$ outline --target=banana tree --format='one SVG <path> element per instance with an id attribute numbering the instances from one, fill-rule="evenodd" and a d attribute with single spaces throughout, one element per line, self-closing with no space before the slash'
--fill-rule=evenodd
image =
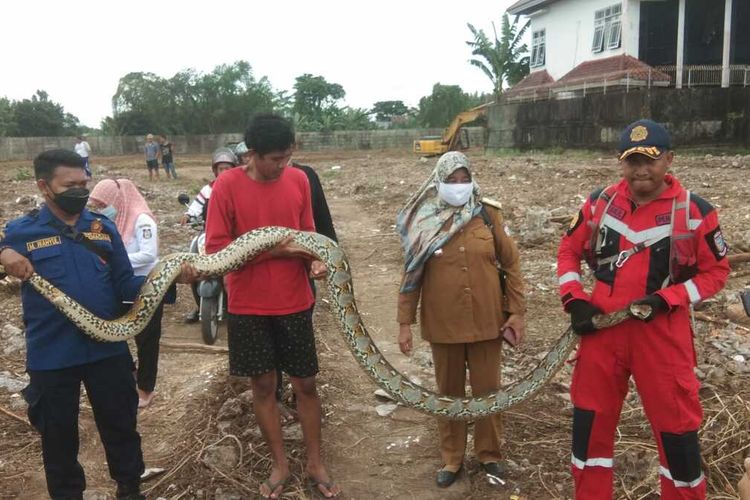
<path id="1" fill-rule="evenodd" d="M 529 20 L 520 27 L 517 15 L 511 24 L 508 14 L 502 16 L 501 34 L 499 39 L 494 22 L 492 23 L 493 35 L 493 40 L 482 29 L 478 29 L 468 22 L 467 26 L 475 39 L 465 42 L 472 50 L 471 54 L 475 57 L 469 60 L 470 64 L 479 68 L 491 80 L 495 94 L 499 95 L 505 85 L 512 86 L 529 73 L 529 59 L 527 46 L 522 39 L 529 25 Z"/>

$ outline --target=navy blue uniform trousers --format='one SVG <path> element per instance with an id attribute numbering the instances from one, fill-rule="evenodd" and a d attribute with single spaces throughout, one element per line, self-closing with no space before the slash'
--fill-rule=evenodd
<path id="1" fill-rule="evenodd" d="M 144 468 L 140 444 L 140 437 L 136 429 L 138 400 L 133 373 L 133 362 L 130 354 L 106 358 L 99 361 L 63 369 L 39 371 L 29 370 L 30 383 L 23 393 L 29 405 L 28 416 L 31 423 L 41 434 L 43 457 L 49 495 L 54 499 L 80 499 L 86 486 L 83 468 L 78 461 L 79 442 L 78 421 L 81 382 L 85 388 L 105 451 L 111 477 L 121 486 L 138 485 Z"/>

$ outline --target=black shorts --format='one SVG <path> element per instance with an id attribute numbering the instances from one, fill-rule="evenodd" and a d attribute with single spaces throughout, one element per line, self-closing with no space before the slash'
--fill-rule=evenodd
<path id="1" fill-rule="evenodd" d="M 147 167 L 150 170 L 158 170 L 158 160 L 156 159 L 152 160 L 148 160 L 146 161 Z"/>
<path id="2" fill-rule="evenodd" d="M 311 310 L 279 316 L 240 315 L 228 314 L 228 338 L 230 375 L 248 377 L 258 376 L 279 369 L 294 377 L 304 378 L 316 375 L 319 371 L 313 330 Z"/>

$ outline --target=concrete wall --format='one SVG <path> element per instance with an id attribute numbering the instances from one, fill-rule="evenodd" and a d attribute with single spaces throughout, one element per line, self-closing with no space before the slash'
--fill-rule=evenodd
<path id="1" fill-rule="evenodd" d="M 748 147 L 750 143 L 750 88 L 732 88 L 654 89 L 623 93 L 593 94 L 582 98 L 496 105 L 488 110 L 488 149 L 511 148 L 542 148 L 555 147 L 572 148 L 611 149 L 615 147 L 621 130 L 627 124 L 641 117 L 648 117 L 665 125 L 672 134 L 675 146 L 724 144 Z"/>
<path id="2" fill-rule="evenodd" d="M 306 151 L 335 150 L 361 150 L 398 149 L 410 151 L 414 140 L 427 135 L 440 135 L 443 129 L 403 129 L 397 130 L 341 131 L 325 133 L 321 132 L 303 132 L 297 134 L 298 149 Z M 34 137 L 28 138 L 0 137 L 0 161 L 15 160 L 30 160 L 42 151 L 57 148 L 73 149 L 75 137 Z M 243 139 L 242 133 L 229 134 L 184 136 L 174 136 L 169 138 L 174 144 L 177 158 L 182 154 L 209 154 L 215 149 L 229 142 L 237 142 Z M 145 138 L 141 136 L 93 136 L 88 138 L 94 156 L 109 156 L 142 154 Z M 485 129 L 481 127 L 468 127 L 471 145 L 483 147 L 485 143 Z"/>
<path id="3" fill-rule="evenodd" d="M 556 81 L 584 61 L 609 57 L 626 53 L 638 58 L 639 0 L 578 0 L 554 2 L 547 7 L 544 13 L 531 16 L 530 32 L 545 29 L 546 47 L 545 65 L 533 68 L 533 71 L 546 70 Z M 622 30 L 621 47 L 617 49 L 607 49 L 595 54 L 591 49 L 593 41 L 595 11 L 617 4 L 622 2 Z"/>

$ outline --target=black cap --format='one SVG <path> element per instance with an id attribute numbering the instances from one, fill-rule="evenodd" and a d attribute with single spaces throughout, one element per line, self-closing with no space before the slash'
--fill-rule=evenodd
<path id="1" fill-rule="evenodd" d="M 660 157 L 663 153 L 672 149 L 670 136 L 666 129 L 661 125 L 649 119 L 641 119 L 630 124 L 622 132 L 618 148 L 619 155 L 619 159 L 622 160 L 632 154 L 642 154 L 654 159 Z"/>

